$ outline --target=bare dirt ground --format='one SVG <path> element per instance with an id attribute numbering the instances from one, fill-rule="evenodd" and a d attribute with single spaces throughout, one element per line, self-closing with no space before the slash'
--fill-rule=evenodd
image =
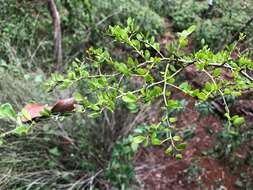
<path id="1" fill-rule="evenodd" d="M 232 175 L 229 169 L 229 163 L 224 160 L 215 159 L 210 156 L 205 156 L 204 152 L 211 149 L 216 144 L 216 137 L 207 131 L 211 129 L 215 134 L 224 129 L 219 118 L 215 115 L 201 116 L 200 112 L 193 109 L 193 105 L 195 101 L 193 98 L 187 97 L 181 93 L 176 93 L 173 97 L 182 98 L 186 98 L 189 102 L 186 110 L 178 115 L 177 128 L 188 128 L 193 130 L 194 137 L 188 140 L 187 141 L 188 146 L 182 155 L 184 155 L 183 159 L 179 161 L 172 157 L 165 154 L 163 148 L 143 148 L 135 155 L 135 170 L 138 178 L 142 180 L 145 185 L 142 189 L 161 190 L 189 190 L 216 189 L 238 190 L 237 189 L 234 182 L 240 177 L 237 175 Z M 196 126 L 193 129 L 192 126 Z"/>
<path id="2" fill-rule="evenodd" d="M 210 150 L 215 146 L 217 139 L 217 134 L 223 130 L 224 130 L 223 119 L 217 114 L 203 116 L 200 111 L 194 110 L 195 99 L 176 91 L 172 95 L 174 99 L 186 99 L 188 103 L 186 110 L 178 114 L 177 128 L 186 129 L 191 130 L 194 136 L 186 141 L 188 146 L 183 153 L 183 160 L 177 160 L 171 156 L 166 155 L 163 148 L 154 147 L 146 148 L 141 148 L 139 152 L 135 155 L 135 171 L 138 179 L 143 182 L 144 185 L 143 190 L 149 189 L 152 190 L 202 190 L 206 189 L 213 190 L 237 190 L 243 188 L 236 187 L 235 183 L 240 177 L 240 172 L 245 171 L 248 175 L 249 182 L 253 177 L 248 171 L 251 170 L 248 165 L 242 165 L 238 172 L 234 174 L 231 173 L 231 163 L 226 158 L 218 159 L 204 153 Z M 169 20 L 166 20 L 166 25 L 167 31 L 164 37 L 160 40 L 161 49 L 165 48 L 165 44 L 175 38 L 175 37 L 171 29 L 172 25 Z M 157 110 L 160 110 L 161 105 L 156 105 L 151 109 L 155 113 L 151 113 L 150 122 L 154 123 L 158 122 L 161 116 Z M 201 78 L 189 70 L 188 72 L 190 81 L 189 81 L 193 86 L 200 82 L 194 80 Z M 243 107 L 253 107 L 253 102 L 249 100 L 249 102 L 237 105 L 236 106 L 235 110 L 240 109 L 246 110 Z M 237 150 L 237 159 L 243 159 L 247 150 L 242 147 Z M 192 52 L 192 42 L 190 39 L 189 43 L 190 47 L 184 51 L 188 52 Z M 252 115 L 249 116 L 247 120 L 252 120 Z"/>

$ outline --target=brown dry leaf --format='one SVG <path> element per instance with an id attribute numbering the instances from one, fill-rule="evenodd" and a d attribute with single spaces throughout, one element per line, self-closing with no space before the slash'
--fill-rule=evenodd
<path id="1" fill-rule="evenodd" d="M 51 113 L 62 113 L 72 111 L 74 108 L 74 104 L 76 103 L 74 98 L 72 96 L 71 98 L 65 99 L 60 100 L 56 102 L 53 106 L 51 111 L 53 112 Z"/>

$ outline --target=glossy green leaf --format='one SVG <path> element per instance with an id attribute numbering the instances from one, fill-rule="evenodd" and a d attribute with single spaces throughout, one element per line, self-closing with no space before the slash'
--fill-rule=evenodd
<path id="1" fill-rule="evenodd" d="M 157 134 L 154 132 L 153 134 L 152 132 L 151 139 L 151 143 L 154 145 L 160 145 L 161 143 L 161 141 L 157 138 Z"/>
<path id="2" fill-rule="evenodd" d="M 135 103 L 137 100 L 137 96 L 135 96 L 135 95 L 131 93 L 127 93 L 126 95 L 122 97 L 122 100 L 127 103 Z"/>
<path id="3" fill-rule="evenodd" d="M 175 157 L 177 160 L 181 160 L 183 158 L 182 154 L 176 154 Z"/>
<path id="4" fill-rule="evenodd" d="M 233 120 L 233 123 L 235 126 L 239 126 L 245 123 L 245 121 L 244 117 L 238 117 Z"/>
<path id="5" fill-rule="evenodd" d="M 166 154 L 171 154 L 173 150 L 173 147 L 171 146 L 169 146 L 165 151 Z"/>
<path id="6" fill-rule="evenodd" d="M 187 145 L 186 143 L 183 143 L 179 144 L 176 146 L 177 150 L 182 151 L 183 149 L 184 151 Z"/>
<path id="7" fill-rule="evenodd" d="M 22 112 L 23 117 L 27 119 L 28 121 L 32 120 L 32 118 L 30 114 L 26 109 L 22 109 L 21 114 Z"/>
<path id="8" fill-rule="evenodd" d="M 146 137 L 144 136 L 136 136 L 134 137 L 132 142 L 136 144 L 139 144 L 145 141 Z"/>
<path id="9" fill-rule="evenodd" d="M 174 136 L 173 139 L 175 141 L 181 141 L 183 139 L 179 136 Z"/>
<path id="10" fill-rule="evenodd" d="M 29 126 L 25 125 L 21 124 L 23 125 L 21 125 L 14 129 L 12 131 L 13 134 L 21 135 L 26 134 L 30 131 L 31 128 Z"/>
<path id="11" fill-rule="evenodd" d="M 16 113 L 11 105 L 12 104 L 6 103 L 0 106 L 0 118 L 12 119 L 15 120 L 17 116 Z"/>

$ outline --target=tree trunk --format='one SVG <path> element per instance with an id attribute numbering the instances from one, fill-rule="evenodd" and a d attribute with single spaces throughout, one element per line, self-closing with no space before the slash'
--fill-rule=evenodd
<path id="1" fill-rule="evenodd" d="M 61 26 L 59 13 L 57 9 L 57 7 L 54 0 L 48 0 L 48 4 L 51 16 L 53 21 L 54 31 L 54 57 L 56 64 L 56 69 L 59 71 L 62 65 L 62 47 Z"/>

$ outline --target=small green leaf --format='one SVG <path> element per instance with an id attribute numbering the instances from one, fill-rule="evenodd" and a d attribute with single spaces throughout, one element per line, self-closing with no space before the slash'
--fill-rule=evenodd
<path id="1" fill-rule="evenodd" d="M 127 106 L 130 111 L 131 109 L 131 113 L 135 113 L 138 112 L 138 108 L 137 104 L 133 103 L 129 103 Z"/>
<path id="2" fill-rule="evenodd" d="M 7 103 L 0 106 L 0 118 L 4 118 L 16 120 L 16 113 L 11 105 L 12 104 Z"/>
<path id="3" fill-rule="evenodd" d="M 137 97 L 133 94 L 129 92 L 130 93 L 128 93 L 124 96 L 122 98 L 123 101 L 127 103 L 135 103 L 137 101 Z"/>
<path id="4" fill-rule="evenodd" d="M 180 84 L 179 88 L 185 91 L 186 93 L 190 91 L 191 89 L 191 87 L 188 82 L 182 82 L 184 83 Z"/>
<path id="5" fill-rule="evenodd" d="M 244 117 L 238 117 L 233 120 L 233 123 L 235 126 L 239 126 L 245 123 L 245 121 Z"/>
<path id="6" fill-rule="evenodd" d="M 176 146 L 177 150 L 181 151 L 185 149 L 187 145 L 186 143 L 183 143 L 179 144 Z"/>
<path id="7" fill-rule="evenodd" d="M 197 28 L 196 25 L 194 25 L 190 26 L 187 30 L 188 34 L 189 34 L 193 33 L 196 29 Z"/>
<path id="8" fill-rule="evenodd" d="M 135 151 L 138 149 L 139 145 L 139 144 L 132 142 L 131 145 L 132 150 Z"/>
<path id="9" fill-rule="evenodd" d="M 93 112 L 89 114 L 88 117 L 92 118 L 96 118 L 101 114 L 99 112 Z"/>
<path id="10" fill-rule="evenodd" d="M 147 61 L 150 57 L 150 52 L 147 50 L 145 50 L 145 52 L 144 56 Z"/>
<path id="11" fill-rule="evenodd" d="M 149 143 L 148 138 L 146 138 L 143 142 L 144 147 L 147 147 Z"/>
<path id="12" fill-rule="evenodd" d="M 179 136 L 175 136 L 174 135 L 173 140 L 177 142 L 177 141 L 181 141 L 183 139 Z"/>
<path id="13" fill-rule="evenodd" d="M 100 110 L 99 106 L 98 106 L 95 104 L 91 104 L 87 107 L 95 111 L 99 111 Z"/>
<path id="14" fill-rule="evenodd" d="M 136 69 L 137 74 L 141 75 L 145 75 L 148 71 L 147 70 L 142 68 L 137 68 L 139 69 Z"/>
<path id="15" fill-rule="evenodd" d="M 54 156 L 60 156 L 61 154 L 58 148 L 56 147 L 49 149 L 49 153 Z"/>
<path id="16" fill-rule="evenodd" d="M 175 66 L 174 65 L 170 65 L 169 67 L 171 71 L 176 72 L 177 70 Z"/>
<path id="17" fill-rule="evenodd" d="M 206 82 L 205 85 L 205 87 L 204 87 L 207 92 L 211 92 L 215 90 L 216 90 L 216 85 L 214 83 Z"/>
<path id="18" fill-rule="evenodd" d="M 170 117 L 169 120 L 171 123 L 175 123 L 177 120 L 177 118 L 175 117 Z"/>
<path id="19" fill-rule="evenodd" d="M 140 50 L 140 48 L 141 46 L 139 41 L 137 40 L 132 40 L 131 43 L 132 46 L 139 50 Z"/>
<path id="20" fill-rule="evenodd" d="M 88 71 L 86 70 L 85 69 L 85 68 L 81 69 L 79 72 L 81 77 L 83 78 L 87 78 L 89 75 Z"/>
<path id="21" fill-rule="evenodd" d="M 26 109 L 22 109 L 21 112 L 24 118 L 25 118 L 29 121 L 33 119 L 32 118 L 30 114 Z"/>
<path id="22" fill-rule="evenodd" d="M 58 87 L 62 90 L 64 90 L 68 88 L 72 85 L 72 81 L 68 79 L 65 79 L 61 85 Z"/>
<path id="23" fill-rule="evenodd" d="M 68 74 L 68 79 L 73 80 L 77 79 L 76 78 L 76 73 L 72 71 L 69 71 Z"/>
<path id="24" fill-rule="evenodd" d="M 127 63 L 130 67 L 134 67 L 136 64 L 132 57 L 128 57 L 128 59 Z"/>
<path id="25" fill-rule="evenodd" d="M 81 94 L 77 92 L 75 92 L 73 96 L 74 96 L 74 99 L 78 102 L 84 101 L 83 100 L 83 98 Z"/>
<path id="26" fill-rule="evenodd" d="M 161 143 L 161 142 L 157 137 L 156 133 L 152 133 L 151 138 L 151 143 L 154 145 L 160 145 Z"/>
<path id="27" fill-rule="evenodd" d="M 183 154 L 176 154 L 175 158 L 178 160 L 181 160 L 183 156 L 181 155 Z"/>
<path id="28" fill-rule="evenodd" d="M 237 91 L 233 91 L 232 94 L 234 96 L 238 96 L 236 97 L 241 96 L 241 92 Z"/>
<path id="29" fill-rule="evenodd" d="M 182 48 L 186 47 L 188 44 L 188 40 L 186 38 L 180 37 L 179 40 L 179 46 Z"/>
<path id="30" fill-rule="evenodd" d="M 154 77 L 153 79 L 152 75 L 148 74 L 147 75 L 146 74 L 144 78 L 147 83 L 152 83 L 154 81 Z"/>
<path id="31" fill-rule="evenodd" d="M 177 100 L 168 100 L 168 108 L 173 109 L 179 108 L 178 107 L 179 105 Z"/>
<path id="32" fill-rule="evenodd" d="M 225 88 L 224 91 L 224 95 L 231 95 L 232 94 L 232 90 L 231 90 L 227 88 Z"/>
<path id="33" fill-rule="evenodd" d="M 219 77 L 221 74 L 221 70 L 222 72 L 221 68 L 216 68 L 213 73 L 214 75 L 214 77 Z"/>
<path id="34" fill-rule="evenodd" d="M 140 136 L 142 135 L 138 136 L 135 136 L 133 139 L 133 143 L 138 144 L 139 144 L 145 141 L 146 137 L 144 136 Z"/>
<path id="35" fill-rule="evenodd" d="M 136 37 L 138 40 L 142 40 L 143 39 L 142 35 L 138 33 L 136 36 Z"/>
<path id="36" fill-rule="evenodd" d="M 11 131 L 13 132 L 11 133 L 19 135 L 26 134 L 30 131 L 31 128 L 26 125 L 22 125 L 24 124 L 21 125 Z"/>
<path id="37" fill-rule="evenodd" d="M 207 94 L 203 92 L 199 92 L 198 94 L 197 92 L 197 96 L 200 100 L 204 101 L 208 98 Z"/>
<path id="38" fill-rule="evenodd" d="M 153 46 L 154 49 L 158 51 L 160 50 L 160 44 L 158 43 L 154 43 Z M 155 61 L 154 60 L 154 62 L 155 62 Z"/>
<path id="39" fill-rule="evenodd" d="M 171 147 L 170 145 L 165 151 L 166 154 L 168 154 L 172 153 L 173 149 L 172 145 Z"/>
<path id="40" fill-rule="evenodd" d="M 58 73 L 55 73 L 51 74 L 51 79 L 54 81 L 60 82 L 64 80 L 64 79 L 63 75 L 62 75 Z"/>
<path id="41" fill-rule="evenodd" d="M 41 112 L 40 111 L 41 116 L 49 117 L 51 115 L 51 111 L 45 107 Z"/>
<path id="42" fill-rule="evenodd" d="M 127 65 L 123 63 L 120 63 L 116 62 L 115 64 L 114 62 L 115 68 L 116 70 L 126 75 L 130 74 L 129 73 L 129 71 Z"/>

